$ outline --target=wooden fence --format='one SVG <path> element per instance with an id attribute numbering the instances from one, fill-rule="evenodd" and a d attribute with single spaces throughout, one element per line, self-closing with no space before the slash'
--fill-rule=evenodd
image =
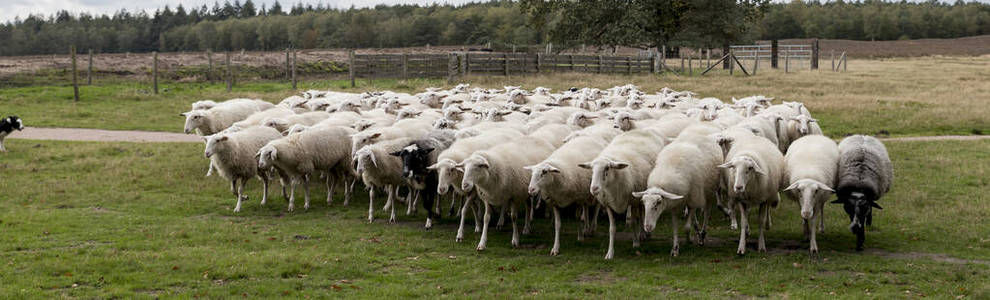
<path id="1" fill-rule="evenodd" d="M 352 85 L 355 78 L 447 78 L 452 81 L 454 77 L 470 75 L 495 76 L 523 75 L 555 72 L 578 72 L 612 74 L 654 73 L 661 69 L 656 57 L 613 56 L 597 55 L 568 55 L 509 53 L 489 53 L 455 52 L 447 54 L 358 54 L 350 53 L 349 58 L 350 74 Z"/>

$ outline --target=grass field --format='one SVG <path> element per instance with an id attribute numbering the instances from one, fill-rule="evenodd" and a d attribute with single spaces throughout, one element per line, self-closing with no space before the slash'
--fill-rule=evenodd
<path id="1" fill-rule="evenodd" d="M 944 57 L 900 58 L 880 60 L 851 60 L 849 73 L 836 73 L 825 70 L 800 72 L 789 74 L 779 71 L 760 70 L 757 76 L 751 77 L 719 75 L 699 76 L 562 74 L 521 77 L 470 77 L 460 80 L 476 86 L 492 88 L 507 85 L 521 85 L 527 88 L 546 86 L 557 90 L 587 86 L 605 88 L 632 82 L 650 93 L 666 86 L 695 91 L 704 96 L 716 97 L 726 101 L 733 97 L 761 94 L 784 100 L 803 101 L 820 121 L 827 134 L 837 136 L 853 133 L 886 134 L 897 136 L 959 134 L 983 134 L 990 131 L 990 107 L 985 104 L 990 97 L 990 60 L 990 56 L 976 57 Z M 72 103 L 72 88 L 64 85 L 45 85 L 0 89 L 0 113 L 21 115 L 28 126 L 147 130 L 180 132 L 183 120 L 176 115 L 188 109 L 189 102 L 204 99 L 222 100 L 237 97 L 255 97 L 275 102 L 295 93 L 285 83 L 259 82 L 238 84 L 232 93 L 227 93 L 222 84 L 181 83 L 162 83 L 162 94 L 152 95 L 150 83 L 130 82 L 99 82 L 94 86 L 81 88 L 83 96 L 79 103 Z M 351 91 L 388 90 L 418 92 L 429 86 L 453 86 L 442 80 L 376 81 L 358 80 L 358 88 L 351 89 L 346 81 L 313 81 L 300 83 L 300 89 L 329 89 Z"/>
<path id="2" fill-rule="evenodd" d="M 661 222 L 652 240 L 633 250 L 628 234 L 619 236 L 615 261 L 602 260 L 607 241 L 606 226 L 600 226 L 598 236 L 576 243 L 573 221 L 566 221 L 561 256 L 548 257 L 553 235 L 548 219 L 536 219 L 534 233 L 523 237 L 521 249 L 509 248 L 510 232 L 494 232 L 486 252 L 476 253 L 477 234 L 468 234 L 464 243 L 454 243 L 455 222 L 448 217 L 431 231 L 421 230 L 424 211 L 417 216 L 400 216 L 400 224 L 366 223 L 367 200 L 362 191 L 349 207 L 341 207 L 339 198 L 331 208 L 319 200 L 311 210 L 285 213 L 285 201 L 278 197 L 263 208 L 258 205 L 260 190 L 257 180 L 249 183 L 251 199 L 240 214 L 232 214 L 233 199 L 225 182 L 215 177 L 202 179 L 206 164 L 200 144 L 85 143 L 8 140 L 9 153 L 0 154 L 0 283 L 2 298 L 123 298 L 175 296 L 184 298 L 357 296 L 362 298 L 407 297 L 503 298 L 512 297 L 569 298 L 713 297 L 831 298 L 990 297 L 990 222 L 990 201 L 985 193 L 990 183 L 990 142 L 888 142 L 898 180 L 875 218 L 875 229 L 867 235 L 867 251 L 857 254 L 840 207 L 827 206 L 827 233 L 819 236 L 820 258 L 810 260 L 802 241 L 796 204 L 785 201 L 774 213 L 774 227 L 768 234 L 769 254 L 752 252 L 741 258 L 734 254 L 737 233 L 728 229 L 726 218 L 716 215 L 708 246 L 683 245 L 680 257 L 670 258 L 669 222 Z M 313 199 L 325 197 L 317 187 Z"/>

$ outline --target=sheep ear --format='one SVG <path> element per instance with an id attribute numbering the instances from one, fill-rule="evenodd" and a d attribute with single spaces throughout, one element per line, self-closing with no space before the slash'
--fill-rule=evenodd
<path id="1" fill-rule="evenodd" d="M 395 151 L 397 152 L 388 153 L 392 156 L 400 157 L 402 153 L 402 151 Z"/>
<path id="2" fill-rule="evenodd" d="M 586 169 L 592 169 L 592 166 L 590 162 L 586 163 L 581 163 L 577 165 L 580 167 Z"/>
<path id="3" fill-rule="evenodd" d="M 275 149 L 273 148 L 269 155 L 270 160 L 274 161 L 277 160 L 277 149 Z"/>
<path id="4" fill-rule="evenodd" d="M 633 197 L 638 198 L 642 198 L 646 193 L 646 191 L 641 191 L 643 192 L 633 192 L 632 195 Z"/>
<path id="5" fill-rule="evenodd" d="M 725 169 L 733 167 L 732 163 L 731 162 L 727 162 L 720 165 L 717 167 L 720 168 Z"/>
<path id="6" fill-rule="evenodd" d="M 880 210 L 884 209 L 874 201 L 868 201 L 870 202 L 870 206 L 877 209 L 882 209 Z"/>
<path id="7" fill-rule="evenodd" d="M 766 173 L 760 165 L 756 164 L 754 164 L 754 171 L 762 175 L 766 175 Z"/>
<path id="8" fill-rule="evenodd" d="M 438 164 L 434 164 L 429 166 L 426 168 L 429 170 L 435 170 L 439 168 Z"/>
<path id="9" fill-rule="evenodd" d="M 809 119 L 808 123 L 809 122 L 816 122 L 817 124 L 818 120 L 816 119 Z"/>
<path id="10" fill-rule="evenodd" d="M 552 166 L 548 166 L 548 171 L 554 173 L 559 173 L 561 172 L 560 169 L 557 168 Z"/>
<path id="11" fill-rule="evenodd" d="M 612 165 L 613 168 L 618 169 L 623 169 L 629 166 L 629 164 L 624 162 L 614 162 Z"/>
<path id="12" fill-rule="evenodd" d="M 228 140 L 229 137 L 225 135 L 223 136 L 222 136 L 218 138 L 217 137 L 217 141 L 224 141 Z"/>
<path id="13" fill-rule="evenodd" d="M 372 139 L 380 137 L 382 134 L 379 132 L 377 132 L 373 134 L 368 137 Z"/>
<path id="14" fill-rule="evenodd" d="M 831 188 L 822 183 L 818 183 L 818 188 L 825 191 L 832 193 L 835 193 L 834 189 Z"/>
<path id="15" fill-rule="evenodd" d="M 791 184 L 791 185 L 784 189 L 786 191 L 793 190 L 797 188 L 799 183 L 795 182 Z"/>
<path id="16" fill-rule="evenodd" d="M 187 113 L 183 112 L 185 113 L 181 113 L 178 115 L 184 117 L 187 116 Z"/>

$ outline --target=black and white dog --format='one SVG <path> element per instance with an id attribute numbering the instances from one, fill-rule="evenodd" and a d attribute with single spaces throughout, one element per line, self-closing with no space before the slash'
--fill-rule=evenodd
<path id="1" fill-rule="evenodd" d="M 3 144 L 4 139 L 11 133 L 15 130 L 19 131 L 24 129 L 22 121 L 19 117 L 15 116 L 8 116 L 0 121 L 0 151 L 5 152 L 7 151 Z"/>

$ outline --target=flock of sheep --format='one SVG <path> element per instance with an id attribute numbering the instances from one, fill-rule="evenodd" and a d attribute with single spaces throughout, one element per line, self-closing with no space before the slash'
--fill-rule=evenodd
<path id="1" fill-rule="evenodd" d="M 825 136 L 805 105 L 797 102 L 770 103 L 774 99 L 755 95 L 726 103 L 714 98 L 697 98 L 695 93 L 665 88 L 655 94 L 646 94 L 630 84 L 609 89 L 573 88 L 558 94 L 542 87 L 529 91 L 510 86 L 502 90 L 485 90 L 462 84 L 448 90 L 432 89 L 416 94 L 388 92 L 360 93 L 309 91 L 274 104 L 259 100 L 198 101 L 185 114 L 185 132 L 202 134 L 206 142 L 205 154 L 210 160 L 208 176 L 215 171 L 231 182 L 231 190 L 237 196 L 236 213 L 243 207 L 245 182 L 256 176 L 265 184 L 261 204 L 267 203 L 269 182 L 278 177 L 290 211 L 294 210 L 296 186 L 303 185 L 306 209 L 310 207 L 309 184 L 314 179 L 326 185 L 329 205 L 338 186 L 344 190 L 344 206 L 350 201 L 355 184 L 360 180 L 369 193 L 368 221 L 375 219 L 375 193 L 386 193 L 384 209 L 395 223 L 397 206 L 404 201 L 407 214 L 414 214 L 419 201 L 427 212 L 426 229 L 440 217 L 442 197 L 450 200 L 450 214 L 461 217 L 456 241 L 463 241 L 466 216 L 474 215 L 475 231 L 482 233 L 476 250 L 485 250 L 493 208 L 498 208 L 500 228 L 507 213 L 512 227 L 512 246 L 519 246 L 519 234 L 528 234 L 534 216 L 541 206 L 552 214 L 555 230 L 551 256 L 560 253 L 561 209 L 573 206 L 579 225 L 577 240 L 595 232 L 601 209 L 609 220 L 609 245 L 605 259 L 612 259 L 617 218 L 621 216 L 635 229 L 634 248 L 652 233 L 662 213 L 670 216 L 673 233 L 672 256 L 679 254 L 679 232 L 683 226 L 692 242 L 704 245 L 710 213 L 717 208 L 729 217 L 733 229 L 740 232 L 737 254 L 745 254 L 750 209 L 758 209 L 758 251 L 766 251 L 764 232 L 771 227 L 770 210 L 778 206 L 781 192 L 798 203 L 812 254 L 818 251 L 815 235 L 824 231 L 824 205 L 834 192 L 850 218 L 850 228 L 857 238 L 857 249 L 863 248 L 864 228 L 872 222 L 871 211 L 890 187 L 893 179 L 891 163 L 883 143 L 869 136 L 853 135 L 838 144 Z M 518 210 L 524 210 L 523 229 L 517 229 Z"/>

